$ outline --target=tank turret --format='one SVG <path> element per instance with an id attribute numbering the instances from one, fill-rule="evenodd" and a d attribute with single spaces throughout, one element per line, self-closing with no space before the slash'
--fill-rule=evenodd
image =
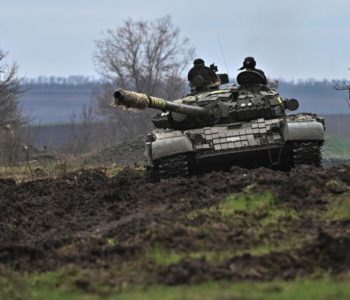
<path id="1" fill-rule="evenodd" d="M 164 99 L 140 93 L 117 89 L 114 94 L 114 106 L 123 106 L 127 108 L 141 109 L 152 108 L 160 110 L 163 112 L 155 116 L 152 121 L 157 128 L 183 129 L 189 129 L 222 124 L 227 124 L 247 121 L 260 118 L 269 119 L 284 116 L 286 109 L 293 110 L 298 109 L 298 103 L 296 99 L 286 100 L 282 99 L 277 92 L 260 83 L 260 74 L 252 71 L 245 71 L 240 73 L 237 79 L 241 86 L 234 85 L 224 89 L 207 90 L 200 93 L 195 92 L 174 101 L 168 101 Z"/>

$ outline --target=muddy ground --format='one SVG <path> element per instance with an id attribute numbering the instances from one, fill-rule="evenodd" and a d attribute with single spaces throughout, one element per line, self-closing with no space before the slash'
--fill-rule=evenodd
<path id="1" fill-rule="evenodd" d="M 198 177 L 169 179 L 158 183 L 145 182 L 143 172 L 127 168 L 111 179 L 99 170 L 84 170 L 69 174 L 61 178 L 49 178 L 17 184 L 13 179 L 0 179 L 0 276 L 15 271 L 41 272 L 68 269 L 84 270 L 83 275 L 76 280 L 77 286 L 88 290 L 97 281 L 110 286 L 157 283 L 170 285 L 218 280 L 270 280 L 274 278 L 288 279 L 322 273 L 340 276 L 350 271 L 350 207 L 343 203 L 349 203 L 350 165 L 342 165 L 323 169 L 304 167 L 288 172 L 273 171 L 265 168 L 251 170 L 232 168 L 230 172 L 215 172 Z M 240 202 L 244 207 L 236 207 Z"/>

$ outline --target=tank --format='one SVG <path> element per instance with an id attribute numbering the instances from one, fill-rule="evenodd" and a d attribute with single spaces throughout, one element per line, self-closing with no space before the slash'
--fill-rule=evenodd
<path id="1" fill-rule="evenodd" d="M 237 75 L 237 84 L 220 87 L 228 82 L 228 76 L 224 74 L 216 74 L 217 69 L 211 67 L 212 72 L 210 78 L 200 72 L 193 72 L 189 78 L 191 89 L 191 93 L 175 101 L 169 101 L 139 93 L 118 89 L 114 94 L 114 106 L 121 106 L 140 109 L 153 108 L 162 111 L 154 117 L 153 122 L 156 128 L 153 132 L 147 135 L 145 152 L 149 161 L 148 172 L 155 179 L 161 179 L 179 176 L 188 176 L 212 170 L 221 169 L 226 170 L 234 166 L 240 166 L 248 168 L 263 166 L 278 169 L 287 170 L 302 164 L 320 166 L 321 160 L 321 150 L 324 140 L 325 125 L 324 119 L 312 113 L 305 113 L 289 114 L 299 106 L 297 99 L 283 99 L 276 90 L 264 85 L 266 81 L 259 72 L 251 70 L 243 71 Z"/>

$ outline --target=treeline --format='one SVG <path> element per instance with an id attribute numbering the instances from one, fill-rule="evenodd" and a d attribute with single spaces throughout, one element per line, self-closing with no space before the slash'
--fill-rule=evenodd
<path id="1" fill-rule="evenodd" d="M 306 96 L 309 94 L 322 94 L 333 95 L 336 93 L 342 93 L 334 88 L 336 81 L 326 79 L 322 80 L 310 79 L 291 80 L 277 79 L 279 80 L 271 79 L 273 86 L 277 88 L 282 94 L 284 93 L 297 92 Z M 65 87 L 78 86 L 87 88 L 106 83 L 101 79 L 89 76 L 77 75 L 71 75 L 67 77 L 53 76 L 39 76 L 35 78 L 24 78 L 20 81 L 23 88 L 30 86 L 34 88 L 44 86 L 48 87 L 53 86 Z M 345 84 L 350 85 L 350 81 L 341 81 Z"/>
<path id="2" fill-rule="evenodd" d="M 53 76 L 39 76 L 35 78 L 22 78 L 21 83 L 24 88 L 29 87 L 37 86 L 38 87 L 46 86 L 47 87 L 53 86 L 54 87 L 58 86 L 63 87 L 69 87 L 73 86 L 88 87 L 94 86 L 102 83 L 100 79 L 97 79 L 93 77 L 88 76 L 76 75 L 71 75 L 67 77 Z"/>
<path id="3" fill-rule="evenodd" d="M 335 84 L 333 80 L 323 80 L 321 81 L 310 79 L 309 80 L 291 81 L 280 81 L 278 85 L 278 90 L 282 97 L 287 98 L 295 98 L 299 100 L 300 106 L 300 111 L 305 112 L 312 112 L 320 114 L 334 114 L 350 112 L 350 109 L 348 103 L 348 91 L 339 91 L 334 88 Z"/>
<path id="4" fill-rule="evenodd" d="M 322 95 L 322 97 L 326 96 L 341 95 L 345 95 L 342 92 L 335 89 L 335 80 L 322 80 L 308 79 L 306 80 L 289 81 L 281 80 L 278 81 L 278 89 L 282 96 L 286 93 L 296 93 L 305 97 L 310 96 Z"/>

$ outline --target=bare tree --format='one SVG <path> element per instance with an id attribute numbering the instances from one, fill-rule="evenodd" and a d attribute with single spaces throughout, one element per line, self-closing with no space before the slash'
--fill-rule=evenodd
<path id="1" fill-rule="evenodd" d="M 172 22 L 170 16 L 166 16 L 154 21 L 134 21 L 131 19 L 126 20 L 122 26 L 114 30 L 108 30 L 104 37 L 96 41 L 96 45 L 95 62 L 99 71 L 113 88 L 118 87 L 149 94 L 172 99 L 179 97 L 183 94 L 185 82 L 183 78 L 183 72 L 190 60 L 194 55 L 194 49 L 189 46 L 189 40 L 181 36 L 179 28 L 175 27 Z M 110 103 L 112 94 L 109 94 L 108 103 L 103 102 L 103 97 L 100 97 L 100 106 L 104 111 Z"/>
<path id="2" fill-rule="evenodd" d="M 17 67 L 16 63 L 10 64 L 6 61 L 7 55 L 4 51 L 0 50 L 0 159 L 2 163 L 10 164 L 12 165 L 16 163 L 21 146 L 21 140 L 19 130 L 18 130 L 25 120 L 21 115 L 19 108 L 18 95 L 20 92 L 20 82 L 17 76 Z"/>
<path id="3" fill-rule="evenodd" d="M 347 103 L 350 108 L 350 84 L 344 81 L 338 82 L 340 81 L 333 81 L 333 88 L 337 90 L 347 90 L 348 92 L 348 96 Z"/>
<path id="4" fill-rule="evenodd" d="M 6 60 L 7 54 L 0 49 L 0 126 L 4 126 L 9 125 L 14 126 L 20 124 L 23 120 L 20 113 L 19 108 L 18 99 L 17 97 L 20 91 L 20 83 L 17 77 L 17 66 L 15 63 L 10 65 Z"/>
<path id="5" fill-rule="evenodd" d="M 153 21 L 135 21 L 131 19 L 126 20 L 123 25 L 113 30 L 108 30 L 101 39 L 96 41 L 95 63 L 99 72 L 105 80 L 105 84 L 97 93 L 98 106 L 101 113 L 105 116 L 109 117 L 110 133 L 113 133 L 113 138 L 115 142 L 142 134 L 152 128 L 151 117 L 155 112 L 129 113 L 110 107 L 113 91 L 117 88 L 123 88 L 169 99 L 175 99 L 180 97 L 184 94 L 186 82 L 182 73 L 194 55 L 194 50 L 189 44 L 189 40 L 181 35 L 179 28 L 173 25 L 170 15 Z"/>
<path id="6" fill-rule="evenodd" d="M 70 115 L 69 130 L 69 136 L 64 148 L 65 154 L 78 155 L 96 150 L 100 150 L 100 148 L 95 144 L 99 142 L 99 137 L 97 132 L 98 124 L 97 116 L 95 115 L 95 111 L 92 105 L 83 105 L 81 113 L 79 117 L 74 114 Z"/>

